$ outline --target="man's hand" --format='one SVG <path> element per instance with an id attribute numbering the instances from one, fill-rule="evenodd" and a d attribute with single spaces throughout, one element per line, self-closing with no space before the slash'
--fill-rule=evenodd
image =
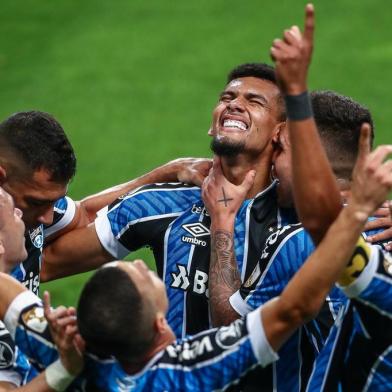
<path id="1" fill-rule="evenodd" d="M 308 69 L 310 64 L 313 47 L 314 17 L 314 8 L 312 4 L 308 4 L 305 9 L 305 25 L 303 35 L 297 26 L 293 26 L 289 29 L 284 31 L 283 39 L 274 39 L 270 52 L 272 58 L 276 66 L 276 74 L 279 86 L 283 94 L 288 95 L 297 95 L 302 93 L 307 90 L 307 84 L 306 82 Z"/>
<path id="2" fill-rule="evenodd" d="M 234 245 L 234 224 L 236 214 L 246 196 L 253 184 L 255 176 L 255 170 L 251 170 L 247 173 L 243 182 L 238 186 L 233 184 L 226 179 L 222 171 L 220 158 L 216 156 L 213 161 L 213 165 L 208 176 L 204 181 L 202 187 L 202 198 L 211 218 L 211 254 L 209 270 L 209 281 L 210 315 L 213 326 L 227 325 L 240 316 L 232 307 L 229 301 L 230 296 L 241 287 L 241 278 L 235 256 Z"/>
<path id="3" fill-rule="evenodd" d="M 207 209 L 213 221 L 222 217 L 229 217 L 234 218 L 237 212 L 253 184 L 255 176 L 255 170 L 250 170 L 241 184 L 237 186 L 227 180 L 222 171 L 220 157 L 214 156 L 213 164 L 208 176 L 205 179 L 202 185 L 202 198 Z"/>
<path id="4" fill-rule="evenodd" d="M 84 347 L 84 343 L 78 332 L 76 320 L 76 312 L 75 308 L 68 308 L 61 306 L 55 309 L 51 309 L 50 302 L 50 296 L 48 292 L 45 292 L 43 300 L 44 304 L 44 313 L 48 323 L 53 340 L 58 349 L 60 358 L 63 365 L 71 375 L 77 375 L 82 370 L 84 363 L 83 357 Z"/>
<path id="5" fill-rule="evenodd" d="M 367 241 L 373 243 L 384 242 L 389 240 L 389 243 L 383 244 L 386 250 L 392 251 L 392 200 L 384 202 L 382 206 L 378 209 L 377 209 L 373 215 L 376 219 L 367 222 L 365 226 L 365 231 L 375 230 L 383 228 L 384 230 L 381 232 L 373 235 L 366 238 Z"/>
<path id="6" fill-rule="evenodd" d="M 370 153 L 370 124 L 364 123 L 361 129 L 358 157 L 353 173 L 353 181 L 351 191 L 350 203 L 354 209 L 356 218 L 365 222 L 369 216 L 382 204 L 387 197 L 392 185 L 392 160 L 386 158 L 392 153 L 392 145 L 385 145 L 377 147 L 374 151 Z"/>
<path id="7" fill-rule="evenodd" d="M 204 179 L 207 175 L 212 165 L 212 160 L 203 158 L 180 158 L 175 160 L 168 163 L 168 165 L 173 165 L 178 166 L 177 173 L 177 177 L 179 182 L 183 182 L 189 184 L 193 184 L 199 186 L 201 186 Z"/>

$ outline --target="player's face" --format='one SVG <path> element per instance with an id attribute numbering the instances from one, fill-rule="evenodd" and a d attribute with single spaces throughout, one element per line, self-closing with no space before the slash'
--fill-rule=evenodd
<path id="1" fill-rule="evenodd" d="M 291 150 L 289 136 L 286 128 L 284 127 L 279 134 L 278 141 L 277 146 L 278 144 L 277 150 L 274 157 L 274 176 L 279 179 L 279 184 L 277 189 L 278 195 L 279 205 L 283 207 L 291 207 L 294 205 L 292 191 L 292 180 L 291 157 Z"/>
<path id="2" fill-rule="evenodd" d="M 241 146 L 240 149 L 243 153 L 248 154 L 257 155 L 264 151 L 265 147 L 270 143 L 273 132 L 280 122 L 279 118 L 280 110 L 278 103 L 279 91 L 276 85 L 268 81 L 253 77 L 244 77 L 232 81 L 226 86 L 225 90 L 221 93 L 219 101 L 213 113 L 213 120 L 209 134 L 214 137 L 215 142 L 233 146 Z"/>
<path id="3" fill-rule="evenodd" d="M 24 236 L 25 226 L 22 220 L 22 211 L 15 207 L 11 196 L 0 187 L 0 220 L 1 218 L 0 230 L 1 246 L 4 253 L 4 264 L 2 268 L 4 272 L 9 272 L 17 263 L 26 259 L 27 253 L 25 246 L 25 238 Z"/>
<path id="4" fill-rule="evenodd" d="M 133 262 L 119 262 L 118 267 L 126 271 L 143 297 L 150 299 L 156 306 L 157 310 L 165 314 L 166 314 L 168 307 L 168 303 L 165 286 L 162 280 L 157 276 L 155 272 L 151 271 L 142 260 L 137 260 Z"/>
<path id="5" fill-rule="evenodd" d="M 11 178 L 6 181 L 3 186 L 6 191 L 10 193 L 14 200 L 15 204 L 23 213 L 23 219 L 27 228 L 31 228 L 41 224 L 50 225 L 53 221 L 53 209 L 55 202 L 66 194 L 67 190 L 67 184 L 62 183 L 58 183 L 51 181 L 51 176 L 49 172 L 43 169 L 41 169 L 34 172 L 30 178 L 23 179 Z"/>

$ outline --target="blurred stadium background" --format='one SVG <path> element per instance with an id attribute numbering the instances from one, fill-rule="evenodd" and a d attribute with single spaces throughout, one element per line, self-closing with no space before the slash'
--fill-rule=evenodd
<path id="1" fill-rule="evenodd" d="M 63 125 L 76 151 L 78 159 L 78 172 L 69 189 L 69 195 L 77 199 L 139 175 L 162 163 L 181 156 L 210 156 L 208 133 L 211 111 L 224 84 L 227 72 L 235 65 L 249 61 L 269 61 L 269 50 L 272 40 L 293 23 L 302 26 L 305 1 L 289 0 L 270 2 L 258 0 L 180 0 L 118 0 L 114 1 L 92 0 L 2 0 L 0 18 L 0 119 L 18 110 L 37 109 L 53 113 Z M 336 90 L 352 97 L 369 107 L 373 113 L 377 129 L 376 143 L 391 142 L 392 115 L 390 110 L 392 78 L 392 43 L 390 26 L 391 4 L 388 0 L 315 0 L 317 24 L 314 59 L 311 69 L 311 88 Z M 81 275 L 45 285 L 52 293 L 54 304 L 74 304 L 86 275 Z M 153 263 L 148 249 L 134 254 Z"/>

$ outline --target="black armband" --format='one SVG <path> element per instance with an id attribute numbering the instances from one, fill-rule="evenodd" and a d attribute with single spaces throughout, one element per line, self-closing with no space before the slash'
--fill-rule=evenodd
<path id="1" fill-rule="evenodd" d="M 298 95 L 286 95 L 284 98 L 286 107 L 287 117 L 289 120 L 298 121 L 304 120 L 313 117 L 313 113 L 311 101 L 309 96 L 308 91 L 306 91 Z"/>

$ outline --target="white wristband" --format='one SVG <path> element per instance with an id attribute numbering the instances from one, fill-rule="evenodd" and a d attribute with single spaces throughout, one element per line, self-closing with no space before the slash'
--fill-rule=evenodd
<path id="1" fill-rule="evenodd" d="M 60 359 L 59 359 L 46 368 L 45 375 L 46 381 L 49 387 L 58 392 L 63 391 L 70 385 L 75 378 L 75 376 L 69 373 L 66 368 L 62 364 Z"/>

